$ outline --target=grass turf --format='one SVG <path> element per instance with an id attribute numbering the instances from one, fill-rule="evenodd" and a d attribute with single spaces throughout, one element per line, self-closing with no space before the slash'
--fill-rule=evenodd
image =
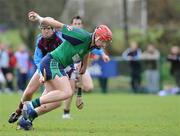
<path id="1" fill-rule="evenodd" d="M 62 107 L 55 110 L 45 115 L 40 117 L 34 121 L 34 130 L 30 131 L 16 130 L 16 124 L 8 124 L 7 120 L 8 120 L 9 115 L 16 107 L 21 96 L 17 94 L 0 94 L 0 136 L 112 136 L 171 136 L 179 136 L 180 120 L 179 116 L 180 112 L 180 105 L 179 96 L 175 96 L 161 97 L 153 95 L 144 95 L 122 94 L 113 93 L 111 94 L 106 94 L 93 93 L 84 95 L 85 105 L 84 109 L 79 111 L 75 106 L 75 102 L 73 100 L 72 107 L 72 111 L 71 111 L 73 119 L 69 120 L 62 120 Z"/>

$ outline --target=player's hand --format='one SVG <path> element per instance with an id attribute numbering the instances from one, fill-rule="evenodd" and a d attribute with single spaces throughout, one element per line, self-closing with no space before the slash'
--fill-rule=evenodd
<path id="1" fill-rule="evenodd" d="M 43 70 L 44 73 L 44 77 L 41 72 L 41 74 L 39 80 L 40 83 L 45 83 L 46 79 L 46 71 L 44 67 L 44 72 Z"/>
<path id="2" fill-rule="evenodd" d="M 42 18 L 43 17 L 39 17 L 41 16 L 37 13 L 33 11 L 32 11 L 28 13 L 28 16 L 29 20 L 33 22 L 38 21 L 40 22 Z"/>
<path id="3" fill-rule="evenodd" d="M 44 83 L 45 81 L 44 77 L 42 76 L 40 76 L 39 81 L 40 83 Z"/>
<path id="4" fill-rule="evenodd" d="M 80 76 L 81 75 L 85 73 L 86 72 L 86 68 L 83 66 L 82 66 L 79 71 Z"/>
<path id="5" fill-rule="evenodd" d="M 79 75 L 80 73 L 81 75 L 85 73 L 86 69 L 86 68 L 83 64 L 82 66 L 82 62 L 80 62 L 77 66 L 77 70 L 79 71 Z"/>
<path id="6" fill-rule="evenodd" d="M 104 54 L 103 53 L 102 58 L 104 62 L 109 62 L 110 61 L 110 57 L 108 55 Z"/>
<path id="7" fill-rule="evenodd" d="M 86 70 L 80 70 L 79 73 L 81 75 L 83 75 L 84 74 Z"/>

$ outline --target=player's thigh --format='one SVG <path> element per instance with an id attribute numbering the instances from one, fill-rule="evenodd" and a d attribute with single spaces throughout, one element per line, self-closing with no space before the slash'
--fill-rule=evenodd
<path id="1" fill-rule="evenodd" d="M 60 107 L 62 102 L 60 101 L 56 102 L 55 102 L 44 104 L 43 103 L 40 107 L 36 108 L 36 113 L 37 111 L 38 115 L 41 115 L 51 111 L 59 107 Z M 47 82 L 46 84 L 45 82 L 45 89 L 42 94 L 43 95 L 45 95 L 54 90 L 56 89 L 54 87 L 50 85 L 51 84 Z"/>
<path id="2" fill-rule="evenodd" d="M 70 95 L 74 94 L 73 93 L 70 83 L 69 78 L 66 76 L 59 77 L 58 75 L 56 76 L 55 77 L 52 81 L 51 79 L 50 82 L 52 85 L 53 86 L 58 90 L 63 91 Z"/>
<path id="3" fill-rule="evenodd" d="M 56 89 L 51 83 L 47 82 L 46 84 L 45 82 L 45 89 L 42 94 L 43 95 L 45 95 L 54 90 L 56 90 Z M 48 109 L 53 109 L 60 106 L 61 104 L 61 102 L 54 102 L 52 103 L 47 104 L 43 105 L 47 108 L 48 107 L 52 107 Z"/>
<path id="4" fill-rule="evenodd" d="M 42 94 L 43 95 L 45 95 L 51 91 L 55 90 L 55 88 L 49 84 L 47 83 L 49 82 L 45 83 L 45 88 Z"/>
<path id="5" fill-rule="evenodd" d="M 44 83 L 44 86 L 45 88 L 42 94 L 43 95 L 45 95 L 51 91 L 57 90 L 56 87 L 51 83 L 53 82 L 47 81 Z"/>
<path id="6" fill-rule="evenodd" d="M 64 91 L 68 93 L 72 93 L 72 90 L 70 85 L 69 78 L 67 77 L 65 72 L 64 69 L 63 65 L 57 61 L 49 54 L 45 56 L 41 62 L 40 68 L 41 72 L 46 78 L 46 85 L 49 85 L 44 88 L 48 88 L 46 87 L 51 86 L 55 88 L 55 90 L 59 90 Z"/>

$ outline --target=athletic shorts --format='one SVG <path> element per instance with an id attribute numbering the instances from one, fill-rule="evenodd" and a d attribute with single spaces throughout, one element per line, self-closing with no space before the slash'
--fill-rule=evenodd
<path id="1" fill-rule="evenodd" d="M 54 59 L 53 58 L 51 55 L 52 54 L 47 54 L 42 60 L 40 64 L 40 70 L 42 75 L 45 76 L 46 74 L 46 80 L 50 80 L 55 78 L 56 75 L 60 77 L 65 76 L 67 76 L 65 70 L 64 71 L 64 66 L 60 63 L 58 62 Z M 44 73 L 45 72 L 47 73 Z"/>
<path id="2" fill-rule="evenodd" d="M 74 65 L 75 64 L 72 64 L 68 66 L 64 69 L 70 80 L 75 80 L 76 79 L 75 72 L 76 74 L 76 69 Z"/>

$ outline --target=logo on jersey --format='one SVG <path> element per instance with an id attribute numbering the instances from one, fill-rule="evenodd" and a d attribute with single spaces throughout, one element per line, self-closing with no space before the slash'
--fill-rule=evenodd
<path id="1" fill-rule="evenodd" d="M 78 62 L 81 60 L 79 54 L 75 54 L 72 58 L 73 62 L 77 63 Z"/>
<path id="2" fill-rule="evenodd" d="M 67 25 L 67 27 L 68 31 L 72 31 L 73 29 L 73 27 L 69 25 Z"/>

